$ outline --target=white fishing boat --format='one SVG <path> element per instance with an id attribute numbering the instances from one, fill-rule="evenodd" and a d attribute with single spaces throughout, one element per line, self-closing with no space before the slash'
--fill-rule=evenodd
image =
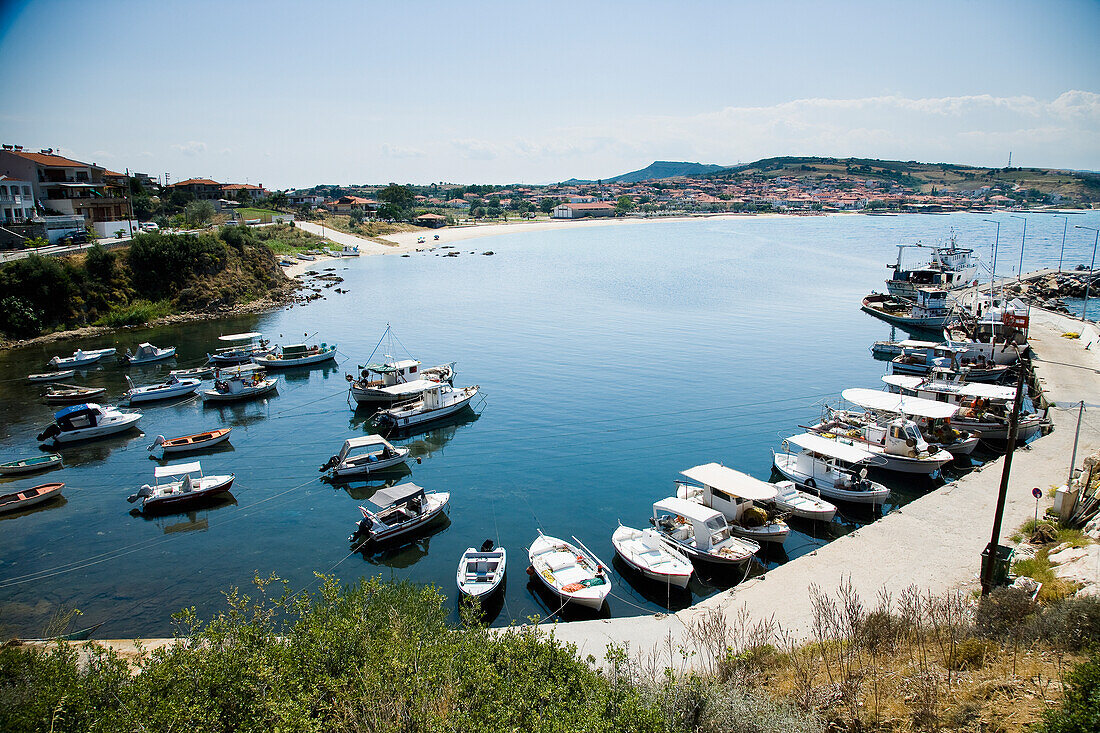
<path id="1" fill-rule="evenodd" d="M 75 351 L 72 357 L 64 357 L 55 356 L 48 361 L 47 365 L 53 369 L 64 370 L 86 366 L 97 363 L 106 356 L 112 355 L 116 352 L 116 348 L 107 348 L 98 350 L 79 350 Z"/>
<path id="2" fill-rule="evenodd" d="M 540 532 L 529 549 L 530 572 L 565 604 L 569 603 L 597 610 L 601 608 L 612 588 L 611 580 L 606 568 L 594 555 L 575 544 L 553 537 L 544 535 Z"/>
<path id="3" fill-rule="evenodd" d="M 337 344 L 329 345 L 323 343 L 319 346 L 315 345 L 296 344 L 276 347 L 273 352 L 265 355 L 254 357 L 253 361 L 257 364 L 266 368 L 287 368 L 314 364 L 335 359 L 337 351 Z"/>
<path id="4" fill-rule="evenodd" d="M 106 388 L 75 385 L 53 385 L 48 388 L 44 395 L 45 403 L 50 404 L 68 404 L 78 402 L 84 402 L 105 395 L 107 391 Z"/>
<path id="5" fill-rule="evenodd" d="M 204 476 L 199 461 L 189 463 L 154 467 L 155 485 L 143 485 L 139 491 L 127 497 L 127 502 L 134 503 L 141 500 L 141 511 L 146 512 L 166 510 L 201 501 L 215 495 L 225 493 L 229 491 L 235 478 L 235 474 Z M 177 479 L 161 483 L 162 478 Z"/>
<path id="6" fill-rule="evenodd" d="M 57 371 L 46 373 L 28 375 L 27 380 L 33 382 L 50 382 L 59 381 L 73 377 L 75 374 L 75 369 L 69 369 L 65 370 Z"/>
<path id="7" fill-rule="evenodd" d="M 903 416 L 915 421 L 928 444 L 942 448 L 957 457 L 971 454 L 979 441 L 979 434 L 956 429 L 951 422 L 960 407 L 943 402 L 864 388 L 851 388 L 843 391 L 842 396 L 846 401 L 864 409 L 864 414 L 846 410 L 833 411 L 842 419 L 856 423 L 880 423 L 895 416 Z"/>
<path id="8" fill-rule="evenodd" d="M 201 379 L 180 379 L 171 375 L 165 382 L 137 387 L 128 376 L 124 377 L 129 388 L 123 397 L 129 405 L 146 402 L 168 399 L 194 394 L 202 383 Z"/>
<path id="9" fill-rule="evenodd" d="M 853 423 L 835 416 L 809 428 L 811 432 L 841 444 L 854 446 L 870 453 L 876 457 L 875 465 L 885 470 L 910 474 L 931 475 L 955 458 L 952 454 L 941 448 L 931 446 L 924 438 L 915 422 L 904 417 L 895 417 L 884 422 L 868 421 Z"/>
<path id="10" fill-rule="evenodd" d="M 947 375 L 934 371 L 928 378 L 903 375 L 887 375 L 881 378 L 891 392 L 943 402 L 961 408 L 952 419 L 955 426 L 977 434 L 984 440 L 1004 441 L 1008 439 L 1010 413 L 1015 396 L 1015 387 L 962 382 Z M 1040 415 L 1022 408 L 1017 429 L 1017 441 L 1025 441 L 1041 431 L 1042 421 Z"/>
<path id="11" fill-rule="evenodd" d="M 60 497 L 64 483 L 56 482 L 36 486 L 0 496 L 0 513 L 6 513 L 24 510 L 31 507 Z"/>
<path id="12" fill-rule="evenodd" d="M 152 452 L 159 448 L 163 455 L 184 453 L 208 448 L 228 440 L 232 429 L 228 427 L 214 430 L 170 439 L 165 439 L 163 435 L 157 435 L 153 442 L 147 449 Z"/>
<path id="13" fill-rule="evenodd" d="M 385 406 L 417 398 L 423 393 L 441 383 L 452 383 L 454 376 L 454 362 L 424 369 L 421 369 L 421 362 L 414 360 L 388 361 L 383 364 L 370 364 L 360 369 L 360 378 L 355 380 L 349 374 L 347 378 L 351 381 L 350 394 L 358 405 Z"/>
<path id="14" fill-rule="evenodd" d="M 301 253 L 296 254 L 297 259 L 305 261 L 315 261 L 317 257 L 311 254 Z"/>
<path id="15" fill-rule="evenodd" d="M 937 331 L 942 329 L 956 318 L 953 307 L 949 304 L 947 291 L 940 289 L 922 288 L 917 290 L 915 299 L 901 298 L 889 295 L 872 293 L 863 299 L 861 310 L 890 323 L 905 328 Z"/>
<path id="16" fill-rule="evenodd" d="M 142 417 L 142 413 L 134 412 L 122 412 L 111 406 L 103 406 L 93 403 L 87 403 L 70 406 L 55 413 L 54 420 L 37 438 L 38 442 L 59 444 L 103 437 L 133 428 Z"/>
<path id="17" fill-rule="evenodd" d="M 677 482 L 676 497 L 693 501 L 722 513 L 734 534 L 743 537 L 747 537 L 757 542 L 784 542 L 790 533 L 788 525 L 779 517 L 770 515 L 766 510 L 756 504 L 772 503 L 778 491 L 774 485 L 717 463 L 709 463 L 683 470 L 681 474 L 695 483 Z"/>
<path id="18" fill-rule="evenodd" d="M 169 376 L 173 376 L 179 378 L 209 379 L 213 377 L 215 372 L 216 368 L 212 366 L 201 366 L 201 367 L 173 370 L 169 371 Z"/>
<path id="19" fill-rule="evenodd" d="M 249 363 L 255 357 L 267 354 L 271 350 L 260 332 L 248 332 L 246 333 L 234 334 L 219 336 L 218 340 L 227 345 L 216 349 L 214 353 L 207 353 L 209 363 L 219 366 Z"/>
<path id="20" fill-rule="evenodd" d="M 962 380 L 974 382 L 995 382 L 1000 380 L 1007 374 L 1011 367 L 1007 365 L 997 364 L 989 360 L 983 355 L 969 356 L 967 348 L 958 348 L 942 344 L 929 347 L 905 348 L 902 353 L 891 360 L 891 372 L 895 374 L 927 375 L 935 368 L 946 370 L 959 374 Z"/>
<path id="21" fill-rule="evenodd" d="M 669 497 L 654 503 L 651 523 L 660 535 L 693 561 L 702 561 L 724 565 L 746 565 L 761 547 L 753 540 L 734 536 L 723 514 L 693 501 L 676 497 Z"/>
<path id="22" fill-rule="evenodd" d="M 0 463 L 0 476 L 13 476 L 42 471 L 61 466 L 62 458 L 59 454 L 51 453 Z"/>
<path id="23" fill-rule="evenodd" d="M 351 246 L 345 245 L 340 252 L 341 255 L 345 257 L 357 257 L 361 255 L 357 246 Z"/>
<path id="24" fill-rule="evenodd" d="M 781 474 L 799 487 L 830 499 L 862 504 L 881 505 L 889 498 L 890 490 L 882 484 L 868 480 L 866 476 L 867 466 L 876 461 L 876 457 L 866 450 L 834 441 L 818 435 L 805 433 L 793 436 L 784 441 L 784 453 L 773 453 L 774 465 Z M 790 445 L 796 446 L 802 450 L 791 452 Z"/>
<path id="25" fill-rule="evenodd" d="M 449 502 L 449 492 L 427 492 L 421 487 L 411 483 L 406 483 L 376 491 L 369 501 L 380 509 L 376 513 L 362 506 L 358 507 L 363 515 L 348 541 L 359 546 L 387 543 L 421 531 L 443 515 Z"/>
<path id="26" fill-rule="evenodd" d="M 466 549 L 460 559 L 457 570 L 456 579 L 459 591 L 464 596 L 479 600 L 486 599 L 501 587 L 506 574 L 506 566 L 507 554 L 505 548 L 501 547 L 494 548 L 493 540 L 486 540 L 479 551 L 472 547 Z"/>
<path id="27" fill-rule="evenodd" d="M 686 588 L 694 570 L 690 561 L 686 555 L 665 541 L 659 533 L 652 529 L 641 530 L 620 525 L 612 535 L 612 543 L 616 552 L 623 561 L 647 578 L 658 582 L 680 588 Z"/>
<path id="28" fill-rule="evenodd" d="M 153 363 L 170 359 L 176 355 L 176 347 L 158 348 L 150 343 L 146 342 L 140 344 L 133 354 L 128 348 L 125 353 L 119 357 L 119 362 L 133 366 L 144 364 Z"/>
<path id="29" fill-rule="evenodd" d="M 256 398 L 276 391 L 278 380 L 274 378 L 265 378 L 258 373 L 251 376 L 237 376 L 216 380 L 213 389 L 209 389 L 202 392 L 204 403 L 211 403 L 241 401 Z"/>
<path id="30" fill-rule="evenodd" d="M 792 480 L 785 480 L 774 483 L 777 493 L 772 503 L 776 508 L 789 513 L 793 516 L 815 521 L 830 522 L 836 514 L 836 506 L 818 496 L 799 490 Z"/>
<path id="31" fill-rule="evenodd" d="M 479 389 L 477 385 L 455 388 L 445 383 L 435 383 L 434 386 L 424 391 L 418 400 L 381 410 L 372 417 L 372 422 L 384 429 L 401 429 L 423 424 L 446 417 L 466 408 L 478 393 Z"/>
<path id="32" fill-rule="evenodd" d="M 264 367 L 258 364 L 252 363 L 246 363 L 233 366 L 217 366 L 213 368 L 212 375 L 215 380 L 226 379 L 232 377 L 243 377 L 258 374 L 263 375 L 266 371 Z"/>
<path id="33" fill-rule="evenodd" d="M 939 246 L 933 246 L 930 261 L 923 265 L 909 269 L 902 269 L 902 257 L 906 248 L 930 248 L 922 243 L 897 245 L 899 249 L 897 264 L 888 266 L 893 270 L 891 278 L 886 281 L 888 292 L 892 295 L 914 299 L 918 288 L 925 287 L 955 288 L 970 282 L 974 279 L 980 259 L 979 255 L 972 249 L 958 247 L 955 234 L 951 233 L 948 244 Z"/>
<path id="34" fill-rule="evenodd" d="M 394 446 L 381 435 L 366 435 L 346 440 L 340 452 L 330 458 L 328 462 L 319 469 L 322 472 L 330 470 L 333 478 L 343 478 L 380 471 L 402 464 L 407 460 L 410 448 Z"/>

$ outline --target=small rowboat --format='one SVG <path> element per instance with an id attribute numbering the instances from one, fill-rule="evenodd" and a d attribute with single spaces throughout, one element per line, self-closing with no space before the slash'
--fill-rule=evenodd
<path id="1" fill-rule="evenodd" d="M 173 370 L 169 372 L 169 376 L 174 376 L 178 378 L 188 378 L 209 379 L 213 377 L 215 369 L 213 366 L 205 366 L 188 369 Z"/>
<path id="2" fill-rule="evenodd" d="M 0 513 L 18 511 L 60 497 L 64 483 L 48 483 L 13 493 L 0 496 Z"/>
<path id="3" fill-rule="evenodd" d="M 693 572 L 693 566 L 686 556 L 663 541 L 660 535 L 652 529 L 640 530 L 619 525 L 612 537 L 612 543 L 618 555 L 628 564 L 647 578 L 681 588 L 686 588 Z"/>
<path id="4" fill-rule="evenodd" d="M 163 435 L 157 435 L 153 443 L 148 447 L 148 451 L 154 451 L 159 446 L 164 454 L 173 454 L 199 450 L 227 441 L 232 428 L 223 428 L 212 431 L 169 439 L 165 439 Z"/>
<path id="5" fill-rule="evenodd" d="M 539 535 L 529 549 L 530 568 L 528 572 L 539 579 L 547 588 L 561 599 L 563 604 L 570 603 L 597 610 L 603 606 L 612 586 L 610 578 L 602 563 L 592 554 L 579 548 L 580 543 L 574 537 L 575 545 L 560 539 L 543 535 L 539 530 Z"/>
<path id="6" fill-rule="evenodd" d="M 87 387 L 75 385 L 63 385 L 49 388 L 44 396 L 46 404 L 64 404 L 84 402 L 93 398 L 106 394 L 106 388 Z"/>
<path id="7" fill-rule="evenodd" d="M 75 374 L 75 369 L 67 369 L 69 370 L 58 371 L 54 372 L 28 375 L 27 379 L 32 382 L 46 382 L 59 381 L 73 377 Z"/>
<path id="8" fill-rule="evenodd" d="M 457 583 L 460 593 L 464 596 L 476 599 L 487 598 L 500 588 L 506 572 L 506 549 L 499 547 L 494 549 L 492 540 L 486 540 L 480 551 L 470 547 L 462 554 L 457 571 Z"/>
<path id="9" fill-rule="evenodd" d="M 61 465 L 62 461 L 62 457 L 58 454 L 50 453 L 0 464 L 0 475 L 6 476 L 23 474 L 46 470 Z"/>

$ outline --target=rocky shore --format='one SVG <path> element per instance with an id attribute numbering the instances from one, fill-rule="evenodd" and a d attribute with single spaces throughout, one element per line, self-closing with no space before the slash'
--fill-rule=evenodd
<path id="1" fill-rule="evenodd" d="M 1062 298 L 1084 298 L 1087 286 L 1090 297 L 1100 297 L 1100 274 L 1091 275 L 1086 269 L 1081 271 L 1047 273 L 1032 279 L 1006 285 L 1004 290 L 1014 295 L 1025 298 L 1047 309 L 1066 314 L 1071 314 Z"/>

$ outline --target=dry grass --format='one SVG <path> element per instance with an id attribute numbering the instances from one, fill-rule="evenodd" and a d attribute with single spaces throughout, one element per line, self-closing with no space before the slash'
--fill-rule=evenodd
<path id="1" fill-rule="evenodd" d="M 422 227 L 400 222 L 390 223 L 365 221 L 357 225 L 353 224 L 350 216 L 342 214 L 326 214 L 322 217 L 314 220 L 313 223 L 322 224 L 338 231 L 359 236 L 372 241 L 391 246 L 394 243 L 379 238 L 386 235 L 403 232 L 431 232 L 430 228 Z"/>

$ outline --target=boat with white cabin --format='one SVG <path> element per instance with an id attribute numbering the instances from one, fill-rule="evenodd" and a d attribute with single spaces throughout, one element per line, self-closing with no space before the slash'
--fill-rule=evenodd
<path id="1" fill-rule="evenodd" d="M 976 275 L 980 257 L 973 249 L 958 247 L 955 235 L 952 231 L 947 244 L 935 246 L 925 245 L 921 243 L 896 245 L 899 249 L 897 263 L 888 267 L 893 271 L 886 283 L 888 294 L 915 300 L 917 289 L 923 287 L 936 287 L 946 289 L 956 288 L 972 281 Z M 904 251 L 909 248 L 931 248 L 932 252 L 929 263 L 907 269 L 902 267 L 902 259 Z"/>
<path id="2" fill-rule="evenodd" d="M 982 439 L 1004 441 L 1008 439 L 1010 415 L 1015 396 L 1015 388 L 1005 386 L 963 382 L 934 370 L 931 375 L 925 378 L 903 375 L 888 375 L 881 377 L 891 392 L 944 402 L 961 408 L 952 419 L 956 426 L 979 435 Z M 1042 420 L 1040 415 L 1022 407 L 1017 430 L 1017 441 L 1026 441 L 1041 430 Z"/>
<path id="3" fill-rule="evenodd" d="M 907 348 L 890 362 L 891 372 L 895 374 L 905 374 L 921 376 L 929 374 L 934 367 L 959 374 L 964 381 L 979 382 L 998 382 L 1012 369 L 1009 365 L 997 364 L 989 360 L 982 354 L 971 356 L 968 348 L 957 348 L 942 344 L 926 348 Z"/>
<path id="4" fill-rule="evenodd" d="M 861 309 L 868 313 L 889 323 L 908 329 L 918 329 L 928 331 L 940 331 L 955 319 L 954 308 L 948 303 L 948 293 L 945 289 L 921 288 L 916 291 L 916 297 L 912 299 L 883 294 L 872 293 L 863 299 Z"/>
<path id="5" fill-rule="evenodd" d="M 86 403 L 67 407 L 55 413 L 54 420 L 37 438 L 38 442 L 59 444 L 104 437 L 134 428 L 142 416 L 141 412 L 123 412 L 112 406 L 103 406 L 93 403 Z"/>
<path id="6" fill-rule="evenodd" d="M 681 471 L 681 475 L 696 483 L 677 482 L 676 497 L 693 501 L 722 513 L 734 534 L 760 542 L 784 542 L 789 535 L 789 526 L 780 518 L 755 505 L 773 501 L 778 491 L 774 485 L 717 463 L 708 463 Z"/>
<path id="7" fill-rule="evenodd" d="M 476 600 L 483 600 L 489 597 L 502 587 L 506 572 L 507 553 L 504 547 L 494 547 L 493 540 L 486 540 L 479 550 L 472 547 L 466 549 L 460 559 L 456 574 L 457 587 L 462 595 Z"/>
<path id="8" fill-rule="evenodd" d="M 468 407 L 480 388 L 476 385 L 456 388 L 447 383 L 434 383 L 433 386 L 423 391 L 419 399 L 380 410 L 371 418 L 372 422 L 384 430 L 401 429 L 423 424 L 444 418 Z"/>
<path id="9" fill-rule="evenodd" d="M 140 511 L 150 513 L 161 510 L 168 510 L 205 500 L 212 496 L 228 492 L 235 478 L 235 474 L 204 476 L 199 461 L 188 463 L 154 467 L 155 485 L 143 485 L 139 491 L 126 498 L 131 504 L 141 500 Z M 162 478 L 176 479 L 161 483 Z"/>
<path id="10" fill-rule="evenodd" d="M 391 361 L 381 364 L 369 364 L 361 369 L 359 379 L 348 378 L 351 382 L 350 393 L 357 405 L 384 406 L 417 398 L 424 392 L 441 383 L 452 383 L 455 375 L 454 362 L 424 369 L 421 369 L 421 361 L 411 360 Z"/>
<path id="11" fill-rule="evenodd" d="M 254 374 L 250 376 L 235 376 L 216 380 L 213 389 L 209 389 L 202 392 L 204 403 L 211 403 L 241 401 L 256 398 L 276 391 L 278 380 L 274 378 L 266 378 L 259 374 Z"/>
<path id="12" fill-rule="evenodd" d="M 380 509 L 375 512 L 363 506 L 359 507 L 362 517 L 347 541 L 360 547 L 370 544 L 384 544 L 420 532 L 446 513 L 450 492 L 427 492 L 421 487 L 412 483 L 405 483 L 379 490 L 368 500 Z"/>
<path id="13" fill-rule="evenodd" d="M 658 532 L 649 528 L 641 530 L 620 525 L 613 534 L 611 540 L 616 552 L 623 561 L 647 578 L 665 584 L 680 588 L 686 588 L 694 571 L 692 564 L 686 555 L 674 546 L 666 542 Z"/>
<path id="14" fill-rule="evenodd" d="M 979 434 L 968 431 L 960 431 L 951 424 L 960 407 L 943 402 L 878 390 L 862 388 L 850 388 L 842 392 L 842 399 L 865 410 L 861 413 L 851 410 L 840 410 L 829 408 L 829 413 L 843 420 L 858 424 L 877 423 L 881 424 L 897 416 L 902 416 L 914 421 L 929 445 L 939 447 L 957 457 L 971 454 L 979 441 Z"/>
<path id="15" fill-rule="evenodd" d="M 158 362 L 173 358 L 176 354 L 176 347 L 159 348 L 147 342 L 139 344 L 136 351 L 132 353 L 128 348 L 123 355 L 118 356 L 120 363 L 127 364 L 133 366 Z"/>
<path id="16" fill-rule="evenodd" d="M 875 506 L 881 505 L 889 498 L 890 490 L 884 485 L 867 479 L 867 467 L 877 461 L 877 457 L 865 450 L 810 433 L 805 433 L 792 436 L 783 442 L 784 453 L 773 452 L 773 461 L 776 468 L 784 477 L 803 489 L 830 499 Z M 800 450 L 792 451 L 790 445 L 796 446 Z"/>
<path id="17" fill-rule="evenodd" d="M 612 588 L 612 584 L 608 571 L 599 560 L 574 538 L 575 544 L 539 532 L 538 537 L 533 541 L 529 549 L 530 573 L 561 600 L 563 605 L 570 603 L 596 610 L 603 606 Z"/>
<path id="18" fill-rule="evenodd" d="M 129 405 L 145 402 L 155 401 L 180 397 L 196 393 L 203 382 L 199 379 L 181 379 L 171 376 L 164 382 L 136 387 L 128 375 L 124 377 L 129 389 L 124 393 L 123 397 Z"/>
<path id="19" fill-rule="evenodd" d="M 653 514 L 650 521 L 660 535 L 693 561 L 702 561 L 727 566 L 746 565 L 746 575 L 748 570 L 747 564 L 762 547 L 753 540 L 734 536 L 724 515 L 697 502 L 677 497 L 669 497 L 653 503 Z"/>
<path id="20" fill-rule="evenodd" d="M 853 423 L 834 415 L 809 428 L 810 432 L 841 444 L 857 447 L 877 457 L 876 465 L 883 470 L 910 474 L 929 475 L 934 474 L 944 465 L 954 460 L 954 456 L 941 448 L 930 446 L 921 434 L 916 423 L 904 417 L 895 417 L 884 422 L 864 421 Z"/>
<path id="21" fill-rule="evenodd" d="M 97 363 L 105 357 L 116 353 L 116 348 L 106 348 L 97 350 L 83 350 L 79 349 L 75 351 L 72 357 L 64 357 L 55 356 L 48 361 L 47 365 L 53 369 L 62 370 L 87 366 Z"/>
<path id="22" fill-rule="evenodd" d="M 345 478 L 384 470 L 405 463 L 410 452 L 410 448 L 394 446 L 381 435 L 367 435 L 351 438 L 345 441 L 339 453 L 333 456 L 318 470 L 323 471 L 331 471 L 332 478 Z"/>

